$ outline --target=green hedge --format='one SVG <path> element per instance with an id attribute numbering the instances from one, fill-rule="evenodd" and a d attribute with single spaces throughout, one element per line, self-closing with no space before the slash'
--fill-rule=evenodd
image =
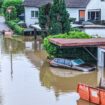
<path id="1" fill-rule="evenodd" d="M 73 48 L 75 47 L 69 48 L 60 48 L 60 47 L 53 44 L 49 42 L 49 38 L 67 38 L 65 39 L 74 38 L 79 38 L 77 39 L 81 38 L 85 39 L 89 38 L 93 38 L 87 34 L 83 32 L 80 32 L 76 31 L 78 32 L 71 31 L 73 32 L 69 32 L 68 34 L 61 34 L 53 36 L 48 36 L 48 37 L 44 39 L 44 47 L 49 55 L 51 58 L 51 56 L 54 57 L 58 57 L 69 58 L 74 57 L 72 58 L 80 57 L 86 61 L 90 60 L 90 58 L 92 62 L 93 58 L 82 48 Z M 88 48 L 96 57 L 97 55 L 97 51 L 96 50 L 98 49 L 94 48 Z"/>
<path id="2" fill-rule="evenodd" d="M 18 20 L 13 20 L 15 21 L 8 21 L 6 22 L 9 27 L 17 34 L 19 35 L 23 35 L 24 29 L 25 28 L 23 28 L 18 25 L 17 25 L 16 21 Z"/>
<path id="3" fill-rule="evenodd" d="M 56 46 L 52 44 L 49 42 L 49 38 L 67 38 L 65 39 L 74 38 L 85 38 L 83 39 L 89 38 L 93 38 L 87 34 L 86 33 L 77 31 L 78 32 L 73 31 L 71 32 L 70 32 L 67 34 L 68 33 L 56 35 L 52 36 L 48 36 L 48 37 L 44 39 L 44 46 L 46 50 L 48 53 L 48 54 L 53 55 L 55 55 L 56 51 Z"/>

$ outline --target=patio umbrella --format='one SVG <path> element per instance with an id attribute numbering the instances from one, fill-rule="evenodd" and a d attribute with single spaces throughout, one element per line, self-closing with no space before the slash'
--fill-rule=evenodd
<path id="1" fill-rule="evenodd" d="M 31 27 L 37 29 L 39 31 L 41 31 L 41 26 L 40 28 L 39 24 L 34 24 L 36 25 L 31 25 Z"/>

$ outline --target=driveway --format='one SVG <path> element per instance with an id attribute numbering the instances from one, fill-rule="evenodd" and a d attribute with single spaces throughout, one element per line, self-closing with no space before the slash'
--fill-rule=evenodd
<path id="1" fill-rule="evenodd" d="M 0 16 L 0 32 L 2 32 L 4 30 L 8 31 L 9 29 L 7 25 L 5 23 L 5 18 L 2 16 Z"/>

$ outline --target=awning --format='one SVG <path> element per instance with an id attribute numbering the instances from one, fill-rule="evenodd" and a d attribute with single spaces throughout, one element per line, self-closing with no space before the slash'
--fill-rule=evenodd
<path id="1" fill-rule="evenodd" d="M 18 25 L 25 24 L 25 22 L 24 21 L 20 21 L 17 23 Z"/>
<path id="2" fill-rule="evenodd" d="M 40 28 L 39 24 L 34 24 L 36 25 L 31 25 L 31 27 L 37 29 L 37 31 L 41 31 L 41 26 Z"/>
<path id="3" fill-rule="evenodd" d="M 63 47 L 78 47 L 91 46 L 89 47 L 93 46 L 91 47 L 96 46 L 105 46 L 105 38 L 97 38 L 83 39 L 70 39 L 56 38 L 52 38 L 48 40 L 50 41 L 50 42 L 58 46 Z"/>

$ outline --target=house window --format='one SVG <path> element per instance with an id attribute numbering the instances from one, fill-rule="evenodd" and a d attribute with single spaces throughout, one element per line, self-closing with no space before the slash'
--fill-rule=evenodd
<path id="1" fill-rule="evenodd" d="M 88 14 L 88 20 L 92 20 L 90 21 L 97 20 L 101 20 L 101 11 L 89 11 Z"/>
<path id="2" fill-rule="evenodd" d="M 38 11 L 31 11 L 31 17 L 34 18 L 38 18 L 38 14 L 39 16 Z"/>
<path id="3" fill-rule="evenodd" d="M 38 11 L 35 11 L 35 17 L 38 17 Z"/>
<path id="4" fill-rule="evenodd" d="M 35 11 L 31 11 L 31 17 L 34 18 L 35 17 L 34 12 Z"/>

